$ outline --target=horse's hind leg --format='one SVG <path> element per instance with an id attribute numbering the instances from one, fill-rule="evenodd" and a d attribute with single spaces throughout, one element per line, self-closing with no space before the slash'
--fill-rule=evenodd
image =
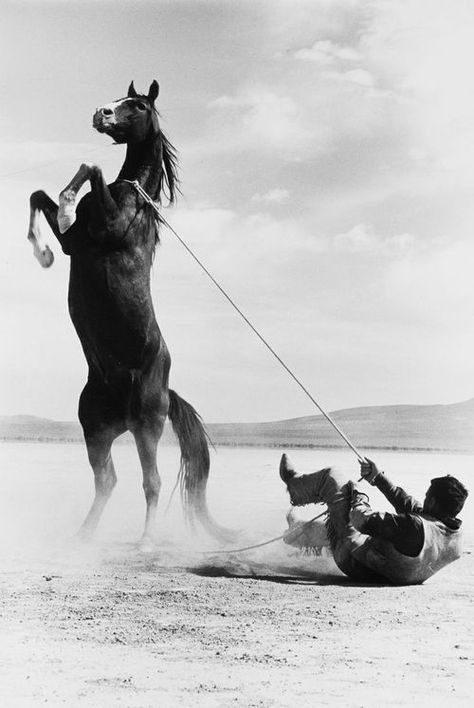
<path id="1" fill-rule="evenodd" d="M 89 460 L 94 473 L 95 491 L 94 500 L 85 520 L 82 525 L 79 532 L 79 536 L 86 539 L 91 538 L 95 531 L 107 502 L 116 484 L 117 479 L 111 455 L 111 447 L 114 436 L 106 433 L 101 433 L 90 437 L 86 437 L 86 443 Z"/>
<path id="2" fill-rule="evenodd" d="M 149 550 L 153 548 L 155 539 L 156 529 L 156 520 L 158 500 L 161 487 L 161 481 L 158 471 L 156 458 L 158 443 L 162 433 L 165 419 L 164 416 L 160 416 L 155 422 L 153 426 L 146 426 L 134 427 L 133 432 L 142 469 L 143 477 L 143 486 L 146 502 L 146 515 L 144 532 L 139 545 L 142 550 Z"/>
<path id="3" fill-rule="evenodd" d="M 116 484 L 116 476 L 111 454 L 111 447 L 114 440 L 126 430 L 121 409 L 115 397 L 102 381 L 93 377 L 90 372 L 89 379 L 81 394 L 79 402 L 79 419 L 83 429 L 89 461 L 94 472 L 95 490 L 94 500 L 87 516 L 80 530 L 79 535 L 86 538 L 92 536 L 97 526 L 105 506 Z"/>

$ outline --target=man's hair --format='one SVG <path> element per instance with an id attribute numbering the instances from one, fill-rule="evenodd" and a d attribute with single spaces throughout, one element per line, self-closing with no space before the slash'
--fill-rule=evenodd
<path id="1" fill-rule="evenodd" d="M 445 475 L 447 476 L 435 478 L 431 480 L 430 490 L 435 502 L 440 515 L 455 517 L 462 509 L 465 501 L 468 495 L 468 491 L 461 482 L 451 475 Z"/>

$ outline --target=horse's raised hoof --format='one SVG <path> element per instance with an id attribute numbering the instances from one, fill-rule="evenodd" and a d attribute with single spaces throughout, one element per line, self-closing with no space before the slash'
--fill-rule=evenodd
<path id="1" fill-rule="evenodd" d="M 279 471 L 281 479 L 286 485 L 294 477 L 295 477 L 297 473 L 287 455 L 283 453 L 280 463 Z"/>
<path id="2" fill-rule="evenodd" d="M 51 249 L 47 246 L 46 246 L 45 250 L 42 252 L 40 262 L 43 268 L 48 268 L 53 264 L 54 260 L 54 255 Z"/>
<path id="3" fill-rule="evenodd" d="M 33 239 L 28 239 L 33 242 L 34 255 L 40 264 L 43 268 L 49 268 L 53 264 L 54 260 L 54 255 L 51 249 L 46 245 L 42 250 Z"/>

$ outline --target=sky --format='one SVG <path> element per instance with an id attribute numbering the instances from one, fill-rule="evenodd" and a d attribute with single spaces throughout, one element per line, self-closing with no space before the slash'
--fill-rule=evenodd
<path id="1" fill-rule="evenodd" d="M 3 244 L 0 254 L 1 326 L 1 415 L 28 414 L 72 421 L 87 372 L 80 345 L 67 313 L 68 257 L 62 254 L 44 221 L 42 230 L 57 258 L 49 271 L 40 268 L 26 239 L 30 192 L 43 188 L 55 199 L 83 161 L 101 165 L 108 182 L 114 179 L 124 159 L 124 148 L 93 131 L 91 121 L 95 107 L 125 95 L 131 79 L 144 94 L 154 78 L 161 84 L 158 102 L 162 128 L 179 152 L 182 197 L 163 214 L 326 410 L 368 405 L 452 403 L 473 397 L 474 243 L 474 4 L 469 0 L 231 0 L 80 0 L 7 0 L 3 3 L 0 49 L 3 70 L 0 146 L 0 214 Z M 152 272 L 153 294 L 158 321 L 172 356 L 171 385 L 210 422 L 276 420 L 318 412 L 212 285 L 171 233 L 164 231 Z"/>

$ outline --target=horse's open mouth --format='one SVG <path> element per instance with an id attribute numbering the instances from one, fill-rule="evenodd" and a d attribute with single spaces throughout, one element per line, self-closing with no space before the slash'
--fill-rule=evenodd
<path id="1" fill-rule="evenodd" d="M 104 133 L 108 132 L 107 128 L 113 127 L 112 126 L 105 124 L 101 120 L 97 120 L 97 122 L 94 118 L 93 123 L 93 128 L 99 132 L 100 133 Z"/>
<path id="2" fill-rule="evenodd" d="M 100 113 L 96 113 L 93 117 L 92 124 L 94 129 L 101 133 L 108 133 L 116 127 L 115 121 L 111 122 Z"/>
<path id="3" fill-rule="evenodd" d="M 101 119 L 93 120 L 93 127 L 98 133 L 105 134 L 112 138 L 116 144 L 119 144 L 126 141 L 126 137 L 121 129 L 117 125 L 116 123 L 112 123 L 105 121 Z"/>

